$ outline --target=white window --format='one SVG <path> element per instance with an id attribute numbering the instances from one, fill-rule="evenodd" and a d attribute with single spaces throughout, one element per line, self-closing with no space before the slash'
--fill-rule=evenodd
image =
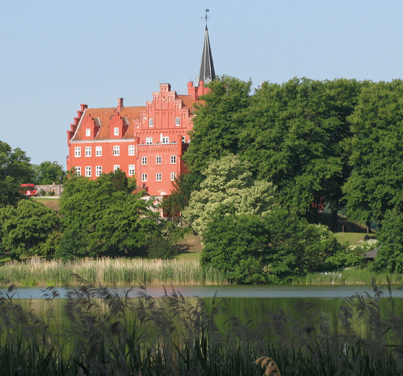
<path id="1" fill-rule="evenodd" d="M 81 176 L 81 168 L 82 167 L 78 166 L 76 167 L 75 168 L 75 173 L 77 176 Z"/>
<path id="2" fill-rule="evenodd" d="M 162 143 L 164 144 L 168 144 L 169 142 L 169 137 L 162 137 Z"/>
<path id="3" fill-rule="evenodd" d="M 96 156 L 102 156 L 102 146 L 96 146 Z"/>
<path id="4" fill-rule="evenodd" d="M 91 133 L 90 129 L 86 129 L 86 135 L 88 138 L 91 134 Z"/>
<path id="5" fill-rule="evenodd" d="M 170 163 L 172 164 L 176 164 L 176 156 L 174 155 L 173 154 L 170 158 Z"/>
<path id="6" fill-rule="evenodd" d="M 129 145 L 128 148 L 128 155 L 132 156 L 135 155 L 135 145 Z"/>
<path id="7" fill-rule="evenodd" d="M 99 177 L 102 173 L 102 166 L 96 166 L 96 176 Z"/>
<path id="8" fill-rule="evenodd" d="M 75 157 L 81 157 L 81 147 L 75 147 Z"/>
<path id="9" fill-rule="evenodd" d="M 85 169 L 85 176 L 87 177 L 91 177 L 91 166 L 86 166 Z"/>
<path id="10" fill-rule="evenodd" d="M 182 143 L 183 143 L 187 142 L 185 140 L 185 136 L 182 136 Z"/>
<path id="11" fill-rule="evenodd" d="M 118 127 L 114 127 L 114 135 L 117 136 L 119 135 L 119 128 Z"/>
<path id="12" fill-rule="evenodd" d="M 146 137 L 146 144 L 149 145 L 153 143 L 153 138 L 151 137 Z"/>
<path id="13" fill-rule="evenodd" d="M 162 157 L 161 156 L 157 156 L 156 159 L 156 164 L 161 164 L 162 162 Z"/>
<path id="14" fill-rule="evenodd" d="M 176 117 L 175 120 L 175 124 L 176 126 L 180 126 L 180 117 Z"/>
<path id="15" fill-rule="evenodd" d="M 85 147 L 85 156 L 87 157 L 91 157 L 91 147 L 89 146 L 90 147 Z"/>
<path id="16" fill-rule="evenodd" d="M 128 174 L 129 176 L 133 176 L 135 173 L 135 165 L 129 165 L 128 170 Z"/>
<path id="17" fill-rule="evenodd" d="M 120 154 L 120 146 L 116 145 L 114 146 L 113 147 L 113 155 L 115 156 L 119 156 Z"/>
<path id="18" fill-rule="evenodd" d="M 147 165 L 147 157 L 142 157 L 141 160 L 141 164 L 143 165 Z"/>
<path id="19" fill-rule="evenodd" d="M 171 172 L 170 175 L 170 179 L 171 181 L 175 181 L 176 177 L 176 173 L 175 172 Z"/>
<path id="20" fill-rule="evenodd" d="M 162 173 L 156 173 L 156 181 L 162 181 Z"/>
<path id="21" fill-rule="evenodd" d="M 142 175 L 142 182 L 147 182 L 147 175 L 148 174 L 144 173 Z"/>
<path id="22" fill-rule="evenodd" d="M 149 127 L 153 127 L 154 125 L 153 118 L 149 118 Z"/>
<path id="23" fill-rule="evenodd" d="M 117 169 L 120 169 L 120 165 L 114 165 L 113 168 L 114 173 Z"/>

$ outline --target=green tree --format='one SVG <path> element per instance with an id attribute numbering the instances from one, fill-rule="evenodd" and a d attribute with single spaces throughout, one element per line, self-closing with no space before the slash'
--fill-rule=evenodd
<path id="1" fill-rule="evenodd" d="M 245 82 L 229 76 L 223 76 L 206 85 L 212 90 L 208 93 L 200 98 L 205 102 L 196 105 L 196 116 L 193 121 L 194 125 L 191 134 L 191 142 L 183 158 L 190 169 L 192 177 L 187 179 L 192 182 L 192 189 L 198 188 L 202 177 L 200 174 L 208 165 L 211 160 L 220 158 L 229 154 L 237 154 L 239 150 L 238 143 L 239 135 L 244 126 L 244 120 L 243 111 L 248 108 L 251 99 L 250 93 L 252 81 Z"/>
<path id="2" fill-rule="evenodd" d="M 183 217 L 192 227 L 196 231 L 202 236 L 204 231 L 214 212 L 220 207 L 229 209 L 235 207 L 235 214 L 263 214 L 269 212 L 274 204 L 274 193 L 275 189 L 271 183 L 260 181 L 255 181 L 252 176 L 250 163 L 245 161 L 241 161 L 238 156 L 228 155 L 216 161 L 212 161 L 207 169 L 202 172 L 206 179 L 200 184 L 200 190 L 192 192 L 189 204 L 183 212 Z"/>
<path id="3" fill-rule="evenodd" d="M 386 212 L 383 222 L 383 225 L 379 235 L 381 246 L 375 259 L 374 266 L 375 270 L 392 273 L 394 272 L 403 273 L 403 213 L 395 209 Z"/>
<path id="4" fill-rule="evenodd" d="M 229 208 L 221 206 L 213 213 L 212 218 L 203 234 L 203 242 L 202 265 L 215 267 L 224 272 L 228 273 L 229 278 L 237 283 L 243 283 L 286 282 L 290 277 L 305 275 L 306 273 L 320 270 L 326 266 L 326 260 L 339 251 L 341 247 L 331 232 L 324 226 L 308 224 L 306 219 L 299 217 L 296 213 L 276 207 L 264 216 L 253 214 L 235 214 L 235 207 Z"/>
<path id="5" fill-rule="evenodd" d="M 176 230 L 174 225 L 163 220 L 155 210 L 152 200 L 142 200 L 142 193 L 130 194 L 131 187 L 124 178 L 124 173 L 118 170 L 114 173 L 102 175 L 97 181 L 72 175 L 65 184 L 65 189 L 62 195 L 60 213 L 62 217 L 63 230 L 64 234 L 58 254 L 66 259 L 72 251 L 75 256 L 88 255 L 92 256 L 100 253 L 111 252 L 120 252 L 129 253 L 138 252 L 142 247 L 146 247 L 154 237 L 171 237 Z M 74 233 L 78 234 L 77 244 L 68 237 Z M 79 247 L 75 251 L 74 247 Z"/>
<path id="6" fill-rule="evenodd" d="M 19 193 L 20 184 L 25 183 L 31 183 L 33 180 L 32 168 L 30 164 L 30 158 L 26 156 L 25 152 L 18 148 L 13 150 L 7 143 L 0 141 L 0 208 L 9 205 L 15 205 L 20 199 L 24 197 L 21 193 Z"/>
<path id="7" fill-rule="evenodd" d="M 350 145 L 351 153 L 350 162 L 353 169 L 351 176 L 343 188 L 347 201 L 347 213 L 352 218 L 368 221 L 373 220 L 382 221 L 387 210 L 395 209 L 403 211 L 403 148 L 401 142 L 403 138 L 403 80 L 395 80 L 391 82 L 381 82 L 375 83 L 363 89 L 353 115 L 349 118 L 352 124 L 353 137 Z"/>
<path id="8" fill-rule="evenodd" d="M 63 166 L 59 164 L 55 161 L 51 162 L 49 161 L 45 161 L 37 165 L 33 165 L 34 177 L 34 183 L 38 185 L 47 185 L 55 183 L 57 184 L 64 183 L 66 177 L 66 173 L 63 169 Z"/>
<path id="9" fill-rule="evenodd" d="M 239 141 L 242 158 L 250 161 L 257 172 L 257 178 L 270 181 L 277 186 L 278 198 L 281 205 L 295 209 L 301 213 L 307 213 L 312 221 L 316 222 L 318 209 L 322 203 L 328 204 L 336 218 L 339 207 L 345 205 L 342 201 L 342 187 L 349 175 L 351 169 L 348 164 L 348 153 L 344 145 L 351 135 L 348 117 L 353 111 L 363 84 L 354 80 L 341 79 L 332 81 L 317 81 L 304 78 L 300 79 L 295 78 L 281 85 L 265 83 L 255 92 L 248 110 L 244 113 L 246 125 Z"/>
<path id="10" fill-rule="evenodd" d="M 59 228 L 59 218 L 56 212 L 46 207 L 42 204 L 31 200 L 21 200 L 16 207 L 8 206 L 0 209 L 0 221 L 2 237 L 2 243 L 5 250 L 10 252 L 13 258 L 17 258 L 23 254 L 40 254 L 45 253 L 42 248 L 51 234 Z"/>

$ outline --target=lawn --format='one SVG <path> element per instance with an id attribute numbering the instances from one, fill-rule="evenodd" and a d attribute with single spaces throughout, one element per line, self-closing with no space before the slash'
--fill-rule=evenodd
<path id="1" fill-rule="evenodd" d="M 202 249 L 202 245 L 199 236 L 192 234 L 188 234 L 183 241 L 177 244 L 179 250 L 179 254 L 178 259 L 181 260 L 192 261 L 196 261 L 200 260 Z"/>
<path id="2" fill-rule="evenodd" d="M 36 200 L 34 201 L 40 202 L 44 205 L 56 211 L 59 211 L 60 209 L 60 199 L 58 198 L 40 197 L 36 197 L 32 199 Z"/>

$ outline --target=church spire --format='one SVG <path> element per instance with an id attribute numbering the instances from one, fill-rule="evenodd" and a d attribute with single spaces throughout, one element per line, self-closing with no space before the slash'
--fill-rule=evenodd
<path id="1" fill-rule="evenodd" d="M 206 9 L 206 16 L 204 17 L 206 20 L 205 36 L 204 41 L 202 57 L 201 62 L 200 71 L 198 79 L 198 82 L 203 81 L 207 83 L 215 79 L 215 73 L 212 55 L 211 50 L 207 25 L 207 15 L 208 9 Z"/>

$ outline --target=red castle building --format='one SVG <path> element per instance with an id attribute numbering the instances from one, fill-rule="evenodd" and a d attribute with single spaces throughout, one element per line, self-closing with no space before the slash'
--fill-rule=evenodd
<path id="1" fill-rule="evenodd" d="M 204 85 L 215 78 L 215 74 L 208 32 L 206 25 L 204 43 L 199 77 L 195 87 L 189 81 L 187 95 L 178 95 L 176 91 L 172 91 L 170 84 L 160 84 L 159 91 L 152 93 L 152 100 L 146 102 L 145 106 L 125 107 L 123 103 L 123 98 L 119 98 L 117 107 L 105 108 L 90 108 L 85 104 L 81 104 L 81 108 L 67 132 L 67 141 L 69 149 L 69 154 L 67 158 L 67 169 L 75 168 L 77 174 L 95 179 L 103 173 L 108 173 L 119 168 L 130 177 L 135 176 L 138 186 L 144 188 L 149 195 L 158 196 L 169 195 L 172 189 L 172 183 L 178 175 L 186 173 L 186 168 L 181 157 L 188 147 L 189 139 L 189 131 L 194 127 L 192 123 L 194 104 L 199 101 L 199 97 L 209 91 Z"/>

